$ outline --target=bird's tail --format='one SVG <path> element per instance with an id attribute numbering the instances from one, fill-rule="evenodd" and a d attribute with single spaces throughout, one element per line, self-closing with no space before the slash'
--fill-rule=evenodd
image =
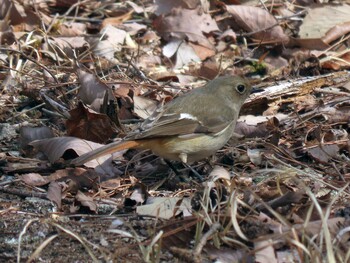
<path id="1" fill-rule="evenodd" d="M 86 153 L 75 159 L 71 161 L 71 164 L 75 165 L 75 166 L 84 164 L 85 163 L 92 160 L 108 154 L 112 154 L 112 153 L 127 149 L 140 147 L 142 141 L 141 140 L 139 141 L 124 141 L 111 143 L 91 151 Z"/>

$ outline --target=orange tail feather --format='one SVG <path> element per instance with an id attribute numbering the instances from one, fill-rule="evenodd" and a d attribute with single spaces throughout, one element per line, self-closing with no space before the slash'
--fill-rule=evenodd
<path id="1" fill-rule="evenodd" d="M 75 159 L 71 161 L 71 164 L 76 165 L 81 165 L 87 162 L 97 158 L 123 150 L 133 148 L 138 148 L 142 145 L 142 141 L 138 141 L 124 141 L 111 143 L 91 151 L 91 152 L 86 153 Z"/>

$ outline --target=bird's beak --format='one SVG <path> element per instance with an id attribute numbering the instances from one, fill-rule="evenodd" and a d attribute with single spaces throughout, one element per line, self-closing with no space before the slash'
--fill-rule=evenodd
<path id="1" fill-rule="evenodd" d="M 255 87 L 253 87 L 251 91 L 251 94 L 255 93 L 259 93 L 265 91 L 263 89 Z"/>

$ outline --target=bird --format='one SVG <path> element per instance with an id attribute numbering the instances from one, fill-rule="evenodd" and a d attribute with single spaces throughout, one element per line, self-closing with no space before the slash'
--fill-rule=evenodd
<path id="1" fill-rule="evenodd" d="M 251 92 L 252 88 L 248 80 L 239 76 L 222 76 L 210 81 L 202 87 L 194 89 L 187 93 L 176 98 L 160 107 L 149 117 L 141 124 L 139 128 L 129 134 L 121 141 L 113 142 L 84 154 L 72 160 L 71 164 L 77 166 L 102 156 L 123 150 L 130 149 L 150 149 L 155 154 L 167 160 L 179 161 L 188 164 L 201 160 L 212 155 L 226 144 L 233 134 L 240 110 L 245 101 Z"/>

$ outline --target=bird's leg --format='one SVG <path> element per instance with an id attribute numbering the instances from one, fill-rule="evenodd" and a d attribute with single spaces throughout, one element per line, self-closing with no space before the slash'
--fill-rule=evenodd
<path id="1" fill-rule="evenodd" d="M 198 180 L 199 179 L 200 182 L 204 182 L 204 180 L 203 176 L 199 174 L 196 170 L 192 168 L 193 167 L 186 163 L 183 163 L 185 167 L 189 168 L 195 176 Z"/>
<path id="2" fill-rule="evenodd" d="M 181 175 L 174 165 L 173 166 L 172 162 L 166 159 L 164 159 L 165 162 L 175 174 L 175 175 L 180 176 L 181 176 Z"/>
<path id="3" fill-rule="evenodd" d="M 204 181 L 203 177 L 195 170 L 189 165 L 187 163 L 187 157 L 188 157 L 186 153 L 181 153 L 180 152 L 179 157 L 185 166 L 185 167 L 189 168 L 198 179 L 202 182 Z"/>
<path id="4" fill-rule="evenodd" d="M 165 162 L 175 174 L 181 178 L 183 178 L 183 176 L 181 174 L 173 164 L 171 161 L 164 159 Z M 184 166 L 192 171 L 196 178 L 197 177 L 201 183 L 202 182 L 204 181 L 204 180 L 202 176 L 195 170 L 189 165 L 185 163 L 183 163 Z"/>

